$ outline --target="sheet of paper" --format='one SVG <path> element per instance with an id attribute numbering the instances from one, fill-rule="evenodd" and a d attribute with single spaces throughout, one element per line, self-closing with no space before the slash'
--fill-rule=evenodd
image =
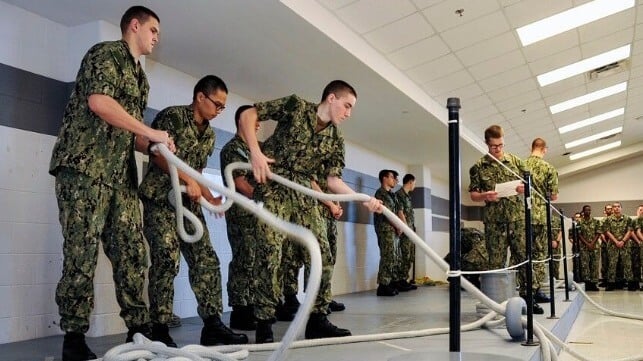
<path id="1" fill-rule="evenodd" d="M 516 188 L 521 184 L 521 180 L 517 180 L 508 182 L 503 183 L 499 183 L 495 185 L 495 190 L 498 194 L 496 195 L 499 197 L 506 197 L 510 196 L 517 195 Z"/>

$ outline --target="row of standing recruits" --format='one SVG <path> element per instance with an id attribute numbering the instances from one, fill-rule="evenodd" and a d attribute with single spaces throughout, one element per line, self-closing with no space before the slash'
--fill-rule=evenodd
<path id="1" fill-rule="evenodd" d="M 401 292 L 417 289 L 415 285 L 408 282 L 407 280 L 411 266 L 415 258 L 414 245 L 408 236 L 381 214 L 376 214 L 374 218 L 374 225 L 378 241 L 378 245 L 380 252 L 380 259 L 377 279 L 378 287 L 376 292 L 377 296 L 394 296 Z M 382 201 L 383 205 L 394 213 L 413 230 L 415 231 L 413 206 L 411 202 L 410 193 L 415 189 L 415 177 L 411 174 L 406 174 L 403 179 L 403 184 L 397 192 L 393 192 L 393 188 L 398 184 L 398 174 L 395 170 L 384 169 L 379 172 L 380 187 L 373 196 Z"/>
<path id="2" fill-rule="evenodd" d="M 149 85 L 139 57 L 150 54 L 159 41 L 160 19 L 152 10 L 142 6 L 132 6 L 121 17 L 122 40 L 95 44 L 83 58 L 53 151 L 49 172 L 54 176 L 63 236 L 63 272 L 55 293 L 61 319 L 60 326 L 65 333 L 62 354 L 63 361 L 80 361 L 97 358 L 84 341 L 94 301 L 93 281 L 100 242 L 112 266 L 117 300 L 128 332 L 126 342 L 137 332 L 173 344 L 167 332 L 167 323 L 172 315 L 173 279 L 177 272 L 179 249 L 190 265 L 189 279 L 198 301 L 198 313 L 204 320 L 201 344 L 247 343 L 247 336 L 233 332 L 221 322 L 221 283 L 218 259 L 211 246 L 207 232 L 199 242 L 189 245 L 179 240 L 173 225 L 173 216 L 165 198 L 169 187 L 166 161 L 158 154 L 149 154 L 151 144 L 163 144 L 201 171 L 214 147 L 214 134 L 208 122 L 225 108 L 228 87 L 216 76 L 206 76 L 195 86 L 192 105 L 171 107 L 160 112 L 150 128 L 143 123 L 143 113 L 147 104 Z M 325 226 L 313 200 L 267 181 L 271 171 L 307 185 L 319 176 L 327 179 L 329 190 L 335 193 L 354 193 L 340 178 L 344 163 L 344 142 L 336 127 L 349 117 L 356 100 L 356 91 L 344 81 L 333 81 L 325 88 L 320 104 L 309 103 L 295 96 L 257 104 L 240 115 L 240 135 L 246 140 L 257 184 L 253 196 L 264 202 L 266 208 L 282 217 L 312 229 L 320 243 L 324 265 L 322 285 L 315 307 L 306 328 L 307 338 L 350 335 L 350 331 L 333 326 L 326 317 L 330 293 L 331 260 Z M 256 240 L 257 282 L 254 314 L 258 318 L 257 342 L 272 341 L 271 326 L 279 288 L 277 280 L 283 236 L 259 222 L 259 236 Z M 180 178 L 187 188 L 183 203 L 203 219 L 202 211 L 193 201 L 201 196 L 215 205 L 222 201 L 182 172 Z M 146 233 L 151 247 L 150 292 L 150 312 L 143 297 L 147 261 L 138 196 L 145 204 Z M 258 118 L 278 120 L 279 124 L 274 135 L 265 143 L 266 155 L 261 152 L 255 135 Z M 150 169 L 138 194 L 134 150 L 151 155 Z M 373 198 L 364 204 L 370 211 L 378 211 L 381 203 Z"/>
<path id="3" fill-rule="evenodd" d="M 643 205 L 638 206 L 636 218 L 631 218 L 623 214 L 621 202 L 605 205 L 604 212 L 605 216 L 601 221 L 591 217 L 591 207 L 587 205 L 583 206 L 582 212 L 575 215 L 575 219 L 580 250 L 581 260 L 581 273 L 587 290 L 592 291 L 598 290 L 599 272 L 599 259 L 602 278 L 607 292 L 624 287 L 631 291 L 640 290 L 639 284 L 641 280 L 641 249 L 640 245 L 643 240 Z M 619 269 L 623 273 L 619 280 Z M 574 239 L 574 235 L 570 233 L 570 239 Z"/>
<path id="4" fill-rule="evenodd" d="M 484 156 L 471 167 L 469 172 L 470 178 L 469 192 L 472 200 L 478 202 L 485 202 L 483 218 L 490 269 L 500 269 L 506 267 L 507 248 L 511 249 L 510 263 L 514 265 L 521 263 L 526 259 L 525 226 L 525 214 L 521 196 L 500 197 L 495 190 L 497 184 L 513 181 L 524 175 L 529 170 L 533 179 L 532 186 L 538 193 L 532 191 L 532 218 L 534 237 L 532 259 L 544 259 L 548 240 L 546 233 L 546 203 L 540 196 L 548 195 L 555 200 L 558 192 L 558 178 L 556 170 L 543 159 L 547 149 L 545 141 L 539 138 L 532 141 L 532 151 L 530 157 L 525 161 L 514 155 L 504 151 L 504 131 L 499 125 L 492 125 L 485 130 L 484 136 L 488 149 L 488 154 Z M 525 301 L 532 303 L 534 313 L 543 315 L 544 311 L 537 303 L 549 302 L 549 298 L 539 289 L 545 278 L 544 264 L 536 263 L 533 268 L 534 274 L 532 285 L 534 299 Z M 518 271 L 517 278 L 520 295 L 526 299 L 526 274 L 523 267 Z M 522 182 L 514 188 L 517 194 L 524 194 L 524 185 Z"/>

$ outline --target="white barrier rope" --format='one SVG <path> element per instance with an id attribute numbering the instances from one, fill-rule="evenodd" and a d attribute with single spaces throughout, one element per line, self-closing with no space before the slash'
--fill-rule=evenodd
<path id="1" fill-rule="evenodd" d="M 375 341 L 387 339 L 425 336 L 449 332 L 449 327 L 425 330 L 298 341 L 292 342 L 301 331 L 311 309 L 318 290 L 321 277 L 321 256 L 318 242 L 310 231 L 302 227 L 286 222 L 263 210 L 261 205 L 235 192 L 232 169 L 252 169 L 248 163 L 232 163 L 224 170 L 229 189 L 208 180 L 200 173 L 188 166 L 161 144 L 152 148 L 158 149 L 168 162 L 174 189 L 179 189 L 177 167 L 200 183 L 209 187 L 226 196 L 226 202 L 218 207 L 200 200 L 201 204 L 212 212 L 224 212 L 234 201 L 254 214 L 263 221 L 288 235 L 306 247 L 311 256 L 311 270 L 305 298 L 297 314 L 280 343 L 251 345 L 204 347 L 196 345 L 184 347 L 180 349 L 169 349 L 163 344 L 155 342 L 147 342 L 136 335 L 134 343 L 118 346 L 110 350 L 105 356 L 104 361 L 129 361 L 146 357 L 169 356 L 176 361 L 222 360 L 227 361 L 248 357 L 244 352 L 274 350 L 268 360 L 272 361 L 281 360 L 289 347 L 295 348 L 334 344 Z M 406 234 L 413 243 L 449 274 L 460 276 L 462 271 L 449 271 L 449 265 L 434 251 L 410 228 L 391 211 L 383 207 L 382 214 L 392 223 Z M 464 278 L 460 280 L 462 287 L 493 311 L 478 320 L 462 327 L 466 331 L 492 324 L 491 320 L 498 314 L 504 314 L 506 307 L 495 302 Z M 274 174 L 270 179 L 317 199 L 333 201 L 357 201 L 366 202 L 370 200 L 370 196 L 363 194 L 350 194 L 340 195 L 317 192 Z M 535 321 L 533 330 L 541 343 L 541 350 L 544 361 L 557 361 L 557 356 L 550 341 L 552 335 L 556 341 L 560 341 Z M 174 194 L 175 203 L 181 206 L 176 207 L 179 234 L 194 242 L 198 235 L 198 222 L 194 223 L 196 231 L 194 235 L 188 235 L 183 226 L 183 216 L 192 222 L 191 216 L 182 208 L 180 192 Z M 522 322 L 526 326 L 526 318 L 522 317 Z M 509 268 L 520 267 L 524 263 Z"/>

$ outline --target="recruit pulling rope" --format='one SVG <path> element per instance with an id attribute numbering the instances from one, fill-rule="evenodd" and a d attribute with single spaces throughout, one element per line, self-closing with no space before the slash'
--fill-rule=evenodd
<path id="1" fill-rule="evenodd" d="M 226 180 L 230 187 L 226 188 L 208 180 L 200 173 L 190 167 L 172 153 L 164 146 L 159 144 L 151 148 L 158 151 L 167 159 L 174 191 L 173 197 L 177 215 L 177 229 L 181 237 L 187 242 L 196 242 L 202 237 L 203 227 L 194 215 L 182 207 L 177 168 L 201 183 L 226 196 L 226 200 L 221 206 L 214 206 L 202 198 L 199 203 L 212 212 L 220 213 L 225 211 L 235 202 L 254 214 L 263 221 L 291 237 L 305 247 L 311 256 L 311 266 L 306 295 L 297 314 L 280 343 L 249 345 L 206 347 L 195 345 L 189 345 L 179 349 L 169 348 L 158 342 L 152 342 L 140 335 L 135 335 L 134 342 L 114 347 L 105 354 L 103 361 L 161 360 L 188 361 L 222 360 L 226 361 L 246 358 L 249 351 L 259 351 L 274 350 L 267 360 L 272 361 L 283 360 L 288 348 L 294 348 L 373 341 L 398 338 L 426 336 L 450 332 L 448 328 L 441 328 L 413 331 L 310 340 L 293 341 L 300 333 L 307 319 L 320 285 L 321 273 L 321 255 L 317 240 L 309 230 L 297 225 L 286 222 L 263 209 L 261 205 L 241 195 L 235 191 L 232 173 L 233 169 L 252 169 L 248 163 L 232 163 L 225 170 Z M 464 289 L 492 310 L 479 320 L 463 326 L 462 331 L 497 325 L 499 321 L 492 321 L 497 314 L 507 314 L 507 302 L 499 304 L 488 297 L 463 277 L 460 284 Z M 541 350 L 544 361 L 558 361 L 554 345 L 561 347 L 580 360 L 590 360 L 572 350 L 554 335 L 536 322 L 534 326 L 534 333 L 541 342 Z M 412 230 L 391 211 L 384 207 L 382 214 L 409 237 L 409 239 L 447 273 L 450 266 Z M 368 202 L 370 196 L 363 194 L 338 195 L 321 193 L 300 185 L 273 173 L 270 179 L 319 200 Z M 196 230 L 191 236 L 185 232 L 183 221 L 184 216 L 193 223 Z M 518 316 L 524 328 L 526 324 L 526 318 Z M 635 360 L 640 358 L 619 359 L 619 361 Z M 515 312 L 510 317 L 516 318 Z"/>

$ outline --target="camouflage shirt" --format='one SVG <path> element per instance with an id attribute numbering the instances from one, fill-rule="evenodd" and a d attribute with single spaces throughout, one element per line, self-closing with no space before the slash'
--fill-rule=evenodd
<path id="1" fill-rule="evenodd" d="M 74 89 L 65 110 L 61 129 L 54 147 L 49 169 L 50 174 L 55 175 L 59 167 L 68 167 L 108 185 L 116 187 L 136 187 L 137 179 L 136 165 L 134 153 L 134 134 L 126 130 L 111 126 L 90 110 L 88 104 L 88 97 L 93 94 L 101 94 L 109 96 L 115 100 L 131 115 L 139 121 L 143 121 L 143 112 L 146 107 L 149 91 L 149 85 L 145 74 L 137 60 L 132 57 L 126 42 L 121 40 L 100 43 L 92 47 L 83 58 L 76 80 Z"/>
<path id="2" fill-rule="evenodd" d="M 633 228 L 636 230 L 637 229 L 641 229 L 643 232 L 643 216 L 639 216 L 634 222 Z M 642 239 L 641 241 L 643 241 Z"/>
<path id="3" fill-rule="evenodd" d="M 414 219 L 414 211 L 412 203 L 410 194 L 405 191 L 402 186 L 395 194 L 396 194 L 399 210 L 401 210 L 406 218 L 407 224 L 411 229 L 415 230 Z"/>
<path id="4" fill-rule="evenodd" d="M 194 112 L 191 106 L 174 106 L 166 108 L 157 114 L 151 126 L 155 129 L 166 130 L 173 139 L 176 146 L 176 156 L 183 160 L 189 166 L 199 171 L 206 167 L 208 158 L 213 152 L 215 140 L 215 134 L 213 128 L 208 126 L 202 131 L 198 130 L 194 117 Z M 141 198 L 159 202 L 167 200 L 168 191 L 172 188 L 170 175 L 166 173 L 154 163 L 150 161 L 147 172 L 140 186 L 139 194 Z"/>
<path id="5" fill-rule="evenodd" d="M 577 223 L 578 233 L 588 242 L 592 242 L 596 236 L 596 235 L 601 233 L 601 226 L 599 221 L 593 218 L 585 219 L 586 218 L 581 218 L 580 222 Z"/>
<path id="6" fill-rule="evenodd" d="M 320 214 L 324 217 L 330 219 L 334 219 L 334 218 L 329 208 L 325 204 L 320 201 L 319 200 L 319 204 Z M 327 193 L 329 192 L 328 187 L 327 178 L 323 176 L 319 176 L 316 180 L 320 188 L 323 192 Z M 323 170 L 322 173 L 324 173 Z"/>
<path id="7" fill-rule="evenodd" d="M 509 167 L 508 168 L 522 177 L 527 168 L 522 160 L 513 154 L 505 153 L 501 162 L 505 165 L 501 165 L 489 155 L 485 155 L 472 166 L 469 171 L 470 179 L 469 191 L 484 192 L 494 190 L 497 183 L 501 183 L 515 180 L 518 178 L 503 166 Z M 523 198 L 519 194 L 514 196 L 504 197 L 495 202 L 485 202 L 483 219 L 484 223 L 496 223 L 524 221 L 524 209 Z"/>
<path id="8" fill-rule="evenodd" d="M 271 168 L 273 172 L 306 186 L 310 186 L 310 180 L 319 177 L 335 176 L 340 177 L 345 164 L 344 159 L 345 149 L 343 136 L 335 125 L 331 124 L 319 132 L 315 132 L 317 121 L 317 109 L 318 105 L 304 100 L 295 95 L 255 104 L 259 119 L 264 120 L 272 119 L 278 122 L 274 133 L 264 142 L 263 151 L 266 156 L 276 159 Z"/>
<path id="9" fill-rule="evenodd" d="M 381 200 L 384 206 L 392 212 L 396 214 L 399 210 L 399 206 L 397 202 L 397 198 L 394 192 L 388 191 L 381 186 L 375 193 L 374 198 Z M 383 228 L 394 228 L 388 221 L 384 215 L 380 213 L 374 213 L 374 225 L 376 230 Z"/>
<path id="10" fill-rule="evenodd" d="M 241 162 L 248 163 L 249 161 L 250 152 L 248 146 L 239 135 L 235 135 L 229 142 L 224 145 L 220 153 L 220 164 L 222 173 L 228 165 L 235 162 Z M 244 169 L 237 169 L 232 172 L 233 178 L 243 177 L 254 187 L 256 184 L 252 171 Z M 250 216 L 250 213 L 240 206 L 234 204 L 226 213 L 226 217 L 239 217 Z M 227 182 L 224 175 L 224 183 L 227 187 Z"/>
<path id="11" fill-rule="evenodd" d="M 556 169 L 542 158 L 532 155 L 525 160 L 525 163 L 531 173 L 532 187 L 540 194 L 535 194 L 535 192 L 531 191 L 532 207 L 532 224 L 546 224 L 546 202 L 542 197 L 553 194 L 558 194 L 558 174 Z"/>
<path id="12" fill-rule="evenodd" d="M 614 214 L 606 219 L 603 230 L 608 231 L 618 240 L 622 239 L 628 231 L 633 229 L 633 223 L 630 217 L 623 215 L 617 218 Z"/>

